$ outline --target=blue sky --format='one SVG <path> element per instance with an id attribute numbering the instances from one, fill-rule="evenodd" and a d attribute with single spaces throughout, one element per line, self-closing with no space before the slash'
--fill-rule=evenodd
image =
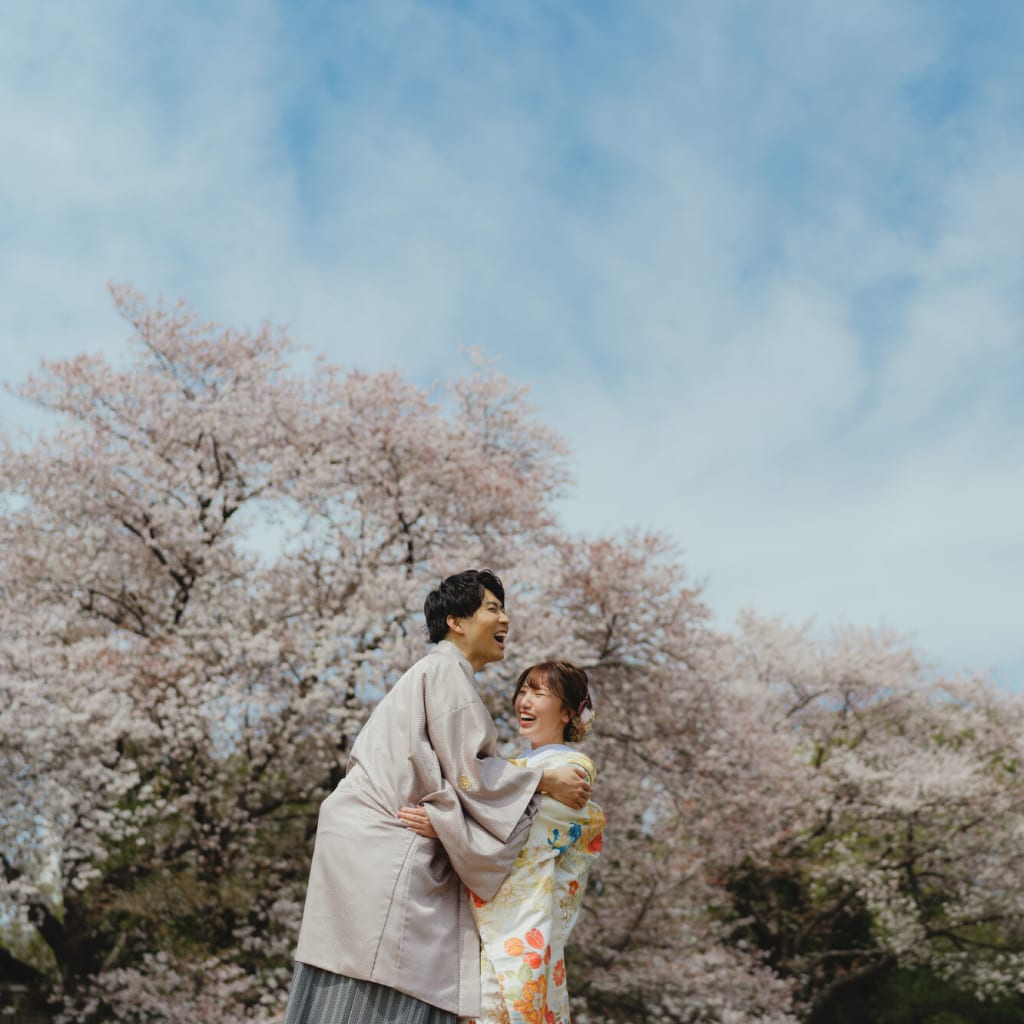
<path id="1" fill-rule="evenodd" d="M 1017 3 L 888 2 L 828 3 L 316 2 L 120 3 L 7 4 L 0 16 L 0 349 L 3 380 L 19 381 L 45 356 L 122 351 L 126 328 L 113 314 L 105 284 L 126 280 L 151 297 L 184 298 L 205 317 L 238 326 L 283 322 L 298 341 L 344 365 L 370 370 L 397 366 L 423 385 L 466 367 L 462 347 L 479 345 L 531 393 L 540 413 L 572 443 L 578 490 L 562 507 L 566 524 L 589 532 L 653 526 L 676 537 L 723 627 L 743 606 L 819 624 L 886 625 L 909 635 L 940 668 L 990 671 L 1006 686 L 1024 686 L 1024 77 L 1014 71 L 1024 42 L 1024 6 Z M 15 429 L 30 416 L 16 400 L 0 397 L 0 429 Z"/>

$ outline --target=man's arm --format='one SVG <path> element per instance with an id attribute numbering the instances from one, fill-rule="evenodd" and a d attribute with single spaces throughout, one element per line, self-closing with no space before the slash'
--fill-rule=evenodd
<path id="1" fill-rule="evenodd" d="M 591 792 L 590 776 L 581 765 L 570 765 L 543 771 L 537 789 L 538 793 L 550 796 L 554 799 L 575 809 L 581 809 L 586 803 Z M 425 838 L 437 839 L 438 835 L 431 824 L 427 811 L 423 806 L 401 808 L 397 815 L 406 827 Z"/>
<path id="2" fill-rule="evenodd" d="M 540 768 L 518 767 L 495 755 L 496 735 L 493 722 L 468 673 L 450 659 L 438 660 L 422 678 L 426 730 L 424 760 L 432 760 L 441 775 L 430 780 L 435 789 L 417 794 L 419 803 L 429 810 L 429 819 L 458 876 L 482 898 L 490 898 L 502 882 L 525 839 L 539 800 L 534 796 L 542 775 Z"/>

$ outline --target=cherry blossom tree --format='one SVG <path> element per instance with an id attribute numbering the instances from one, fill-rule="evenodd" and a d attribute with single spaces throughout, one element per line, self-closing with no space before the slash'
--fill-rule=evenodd
<path id="1" fill-rule="evenodd" d="M 9 954 L 28 977 L 53 976 L 59 996 L 83 1018 L 111 1010 L 109 979 L 165 974 L 200 951 L 251 978 L 247 995 L 228 971 L 236 998 L 278 991 L 287 981 L 317 803 L 342 775 L 348 744 L 384 686 L 425 650 L 419 611 L 426 588 L 454 567 L 525 557 L 552 527 L 551 505 L 566 481 L 559 439 L 528 417 L 521 392 L 482 369 L 433 393 L 423 393 L 393 374 L 370 376 L 323 367 L 308 381 L 288 372 L 291 343 L 267 329 L 247 335 L 202 325 L 185 309 L 148 308 L 128 290 L 115 296 L 134 329 L 134 360 L 127 370 L 87 357 L 49 365 L 22 388 L 23 396 L 59 413 L 62 425 L 25 446 L 6 442 L 0 461 L 5 504 L 0 542 L 4 565 L 2 674 L 5 788 L 3 912 L 11 919 Z"/>
<path id="2" fill-rule="evenodd" d="M 581 1020 L 794 1022 L 789 981 L 768 969 L 758 949 L 730 942 L 729 895 L 723 885 L 722 867 L 755 850 L 766 850 L 791 823 L 783 815 L 750 815 L 750 793 L 786 783 L 802 768 L 788 737 L 762 728 L 750 702 L 740 701 L 718 684 L 723 640 L 710 629 L 699 588 L 688 582 L 675 548 L 661 536 L 628 532 L 621 537 L 564 541 L 543 604 L 561 612 L 561 634 L 574 637 L 573 656 L 588 669 L 597 695 L 598 721 L 592 747 L 600 775 L 598 789 L 609 812 L 608 839 L 586 902 L 577 955 L 586 978 L 576 991 L 585 1007 Z"/>
<path id="3" fill-rule="evenodd" d="M 524 665 L 554 655 L 585 665 L 595 688 L 598 724 L 588 741 L 610 825 L 570 954 L 578 1024 L 784 1024 L 823 1017 L 851 987 L 881 971 L 915 965 L 991 994 L 1021 986 L 1021 764 L 1022 704 L 974 679 L 932 683 L 911 653 L 887 636 L 847 631 L 826 644 L 783 623 L 746 616 L 732 633 L 716 629 L 676 550 L 658 534 L 572 537 L 554 512 L 569 483 L 565 445 L 532 414 L 523 392 L 478 359 L 464 376 L 423 390 L 394 373 L 366 374 L 320 363 L 311 375 L 296 374 L 293 342 L 269 328 L 244 333 L 201 323 L 186 307 L 150 306 L 126 288 L 114 300 L 133 330 L 124 367 L 90 355 L 46 365 L 18 393 L 54 413 L 55 426 L 30 439 L 4 439 L 0 453 L 0 770 L 5 781 L 0 826 L 0 966 L 6 976 L 51 999 L 69 1023 L 280 1020 L 320 799 L 343 777 L 349 746 L 376 699 L 424 650 L 422 595 L 444 575 L 475 564 L 495 567 L 509 584 L 510 657 L 479 680 L 511 753 L 510 682 Z"/>
<path id="4" fill-rule="evenodd" d="M 747 615 L 732 648 L 735 678 L 758 695 L 764 717 L 797 739 L 804 753 L 804 784 L 781 795 L 781 802 L 803 805 L 803 827 L 779 838 L 769 857 L 734 861 L 729 884 L 748 939 L 769 953 L 773 967 L 798 981 L 800 998 L 812 1020 L 829 1020 L 832 1009 L 859 986 L 897 968 L 919 967 L 971 989 L 983 1000 L 1024 988 L 1024 895 L 1018 882 L 1024 867 L 1024 781 L 1020 769 L 1024 747 L 1024 705 L 980 679 L 932 679 L 911 650 L 885 632 L 843 630 L 826 642 L 809 638 L 807 630 Z"/>

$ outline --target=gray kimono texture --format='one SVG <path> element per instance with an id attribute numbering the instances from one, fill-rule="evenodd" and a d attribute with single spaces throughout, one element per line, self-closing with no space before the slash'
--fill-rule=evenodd
<path id="1" fill-rule="evenodd" d="M 321 805 L 314 854 L 295 960 L 336 973 L 382 984 L 464 1017 L 477 1015 L 480 1008 L 480 942 L 463 883 L 484 900 L 493 897 L 525 841 L 538 802 L 532 800 L 542 771 L 514 766 L 495 756 L 495 726 L 477 691 L 472 667 L 454 644 L 444 641 L 403 675 L 370 716 L 353 745 L 345 778 Z M 400 807 L 423 802 L 441 842 L 421 837 L 403 827 L 396 815 Z"/>

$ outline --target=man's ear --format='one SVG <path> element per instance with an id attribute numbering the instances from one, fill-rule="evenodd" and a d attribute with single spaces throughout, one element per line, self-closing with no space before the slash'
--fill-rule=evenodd
<path id="1" fill-rule="evenodd" d="M 446 618 L 446 623 L 449 630 L 450 631 L 460 635 L 464 632 L 461 618 L 449 614 Z"/>

